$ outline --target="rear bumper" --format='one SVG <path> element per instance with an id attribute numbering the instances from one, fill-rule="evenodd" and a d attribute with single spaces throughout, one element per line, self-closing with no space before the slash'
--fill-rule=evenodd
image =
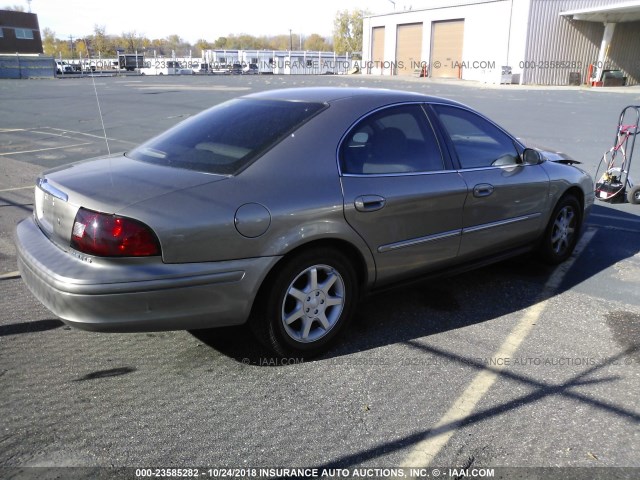
<path id="1" fill-rule="evenodd" d="M 165 264 L 158 258 L 108 260 L 84 256 L 80 257 L 60 249 L 47 238 L 30 217 L 17 224 L 16 233 L 18 267 L 25 283 L 33 293 L 45 306 L 66 323 L 86 330 L 115 332 L 196 329 L 243 324 L 247 320 L 254 300 L 263 279 L 280 257 L 263 257 L 229 261 L 180 264 Z"/>

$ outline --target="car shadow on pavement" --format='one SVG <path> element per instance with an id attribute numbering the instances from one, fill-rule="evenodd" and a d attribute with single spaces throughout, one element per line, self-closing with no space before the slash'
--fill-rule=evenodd
<path id="1" fill-rule="evenodd" d="M 256 339 L 247 325 L 241 325 L 239 326 L 224 327 L 212 329 L 192 330 L 189 333 L 206 345 L 216 350 L 226 356 L 234 359 L 240 363 L 264 366 L 277 366 L 277 362 L 264 361 L 267 359 L 272 359 L 274 354 Z"/>
<path id="2" fill-rule="evenodd" d="M 65 325 L 62 321 L 55 319 L 46 319 L 44 320 L 39 320 L 30 322 L 6 324 L 7 325 L 0 325 L 0 337 L 28 333 L 39 332 L 57 329 Z"/>
<path id="3" fill-rule="evenodd" d="M 623 404 L 601 395 L 594 395 L 588 387 L 607 385 L 614 389 L 623 376 L 609 373 L 609 366 L 632 365 L 632 358 L 640 359 L 640 316 L 629 312 L 610 312 L 606 319 L 620 348 L 604 361 L 586 364 L 570 377 L 556 382 L 508 369 L 500 369 L 462 353 L 416 340 L 429 328 L 411 334 L 405 330 L 413 321 L 409 318 L 394 326 L 390 324 L 373 331 L 364 316 L 385 317 L 393 311 L 393 306 L 413 298 L 414 304 L 411 309 L 421 316 L 417 293 L 399 292 L 400 296 L 391 293 L 375 298 L 361 310 L 360 325 L 357 321 L 349 338 L 345 339 L 330 355 L 347 355 L 359 346 L 370 348 L 383 345 L 380 336 L 387 335 L 386 343 L 400 342 L 418 355 L 425 355 L 438 361 L 455 363 L 473 369 L 477 374 L 491 372 L 499 378 L 524 386 L 524 393 L 472 411 L 466 415 L 373 447 L 332 459 L 325 465 L 314 465 L 318 468 L 349 468 L 413 448 L 422 442 L 508 413 L 554 397 L 570 400 L 576 407 L 596 410 L 632 425 L 640 423 L 640 411 L 632 400 Z M 424 304 L 437 319 L 425 318 L 424 323 L 434 324 L 430 327 L 432 334 L 497 318 L 506 311 L 529 307 L 539 296 L 555 269 L 541 264 L 532 256 L 516 258 L 475 272 L 436 282 L 426 282 L 419 287 L 424 293 Z M 557 295 L 575 287 L 599 274 L 610 275 L 606 270 L 624 260 L 639 254 L 640 245 L 637 241 L 640 230 L 640 217 L 596 204 L 585 230 L 595 230 L 593 237 L 552 295 Z M 494 310 L 482 313 L 484 282 L 489 282 L 496 290 L 492 296 L 496 301 Z M 511 284 L 534 293 L 519 301 L 509 304 L 504 298 L 511 293 Z M 479 304 L 466 305 L 469 300 L 478 300 Z M 474 289 L 466 295 L 462 292 L 469 288 Z"/>

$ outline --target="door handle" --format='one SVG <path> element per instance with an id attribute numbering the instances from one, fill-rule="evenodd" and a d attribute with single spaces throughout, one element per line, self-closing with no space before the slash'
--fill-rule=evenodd
<path id="1" fill-rule="evenodd" d="M 386 200 L 384 197 L 377 195 L 363 195 L 356 198 L 354 202 L 355 207 L 357 211 L 364 212 L 370 212 L 379 210 L 383 208 L 386 204 Z"/>
<path id="2" fill-rule="evenodd" d="M 474 197 L 479 197 L 477 198 L 489 196 L 493 193 L 494 189 L 493 185 L 485 183 L 481 184 L 479 184 L 474 187 L 473 192 Z"/>

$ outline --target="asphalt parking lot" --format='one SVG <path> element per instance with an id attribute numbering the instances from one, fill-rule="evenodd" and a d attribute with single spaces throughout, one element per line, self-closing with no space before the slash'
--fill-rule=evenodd
<path id="1" fill-rule="evenodd" d="M 592 176 L 603 152 L 612 146 L 620 109 L 629 104 L 640 105 L 640 89 L 529 88 L 339 76 L 252 76 L 198 77 L 116 77 L 0 82 L 0 419 L 0 477 L 16 478 L 48 472 L 30 467 L 83 467 L 78 476 L 108 475 L 111 467 L 186 468 L 345 468 L 394 468 L 417 465 L 440 469 L 440 476 L 456 477 L 455 468 L 544 467 L 546 478 L 640 478 L 640 205 L 596 203 L 574 257 L 557 269 L 541 266 L 533 258 L 518 258 L 469 273 L 405 287 L 369 297 L 337 347 L 316 360 L 275 359 L 254 344 L 243 327 L 203 332 L 97 334 L 68 328 L 37 302 L 18 277 L 12 235 L 16 223 L 31 212 L 34 179 L 43 170 L 98 155 L 126 150 L 209 106 L 248 92 L 293 86 L 342 85 L 408 89 L 459 100 L 487 115 L 517 136 L 562 150 L 579 160 Z M 502 478 L 524 478 L 535 470 L 509 470 Z M 640 180 L 640 150 L 630 173 Z M 57 479 L 69 477 L 71 470 L 54 470 Z M 262 476 L 287 476 L 273 470 Z M 388 475 L 370 470 L 370 478 Z"/>

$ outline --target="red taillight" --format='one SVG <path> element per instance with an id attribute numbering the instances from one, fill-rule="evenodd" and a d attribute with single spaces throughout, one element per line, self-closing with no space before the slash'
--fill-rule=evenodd
<path id="1" fill-rule="evenodd" d="M 161 251 L 158 239 L 152 230 L 143 223 L 129 218 L 111 215 L 80 208 L 76 215 L 73 227 L 70 246 L 75 249 L 84 253 L 99 256 L 110 256 L 135 257 L 160 255 Z"/>

